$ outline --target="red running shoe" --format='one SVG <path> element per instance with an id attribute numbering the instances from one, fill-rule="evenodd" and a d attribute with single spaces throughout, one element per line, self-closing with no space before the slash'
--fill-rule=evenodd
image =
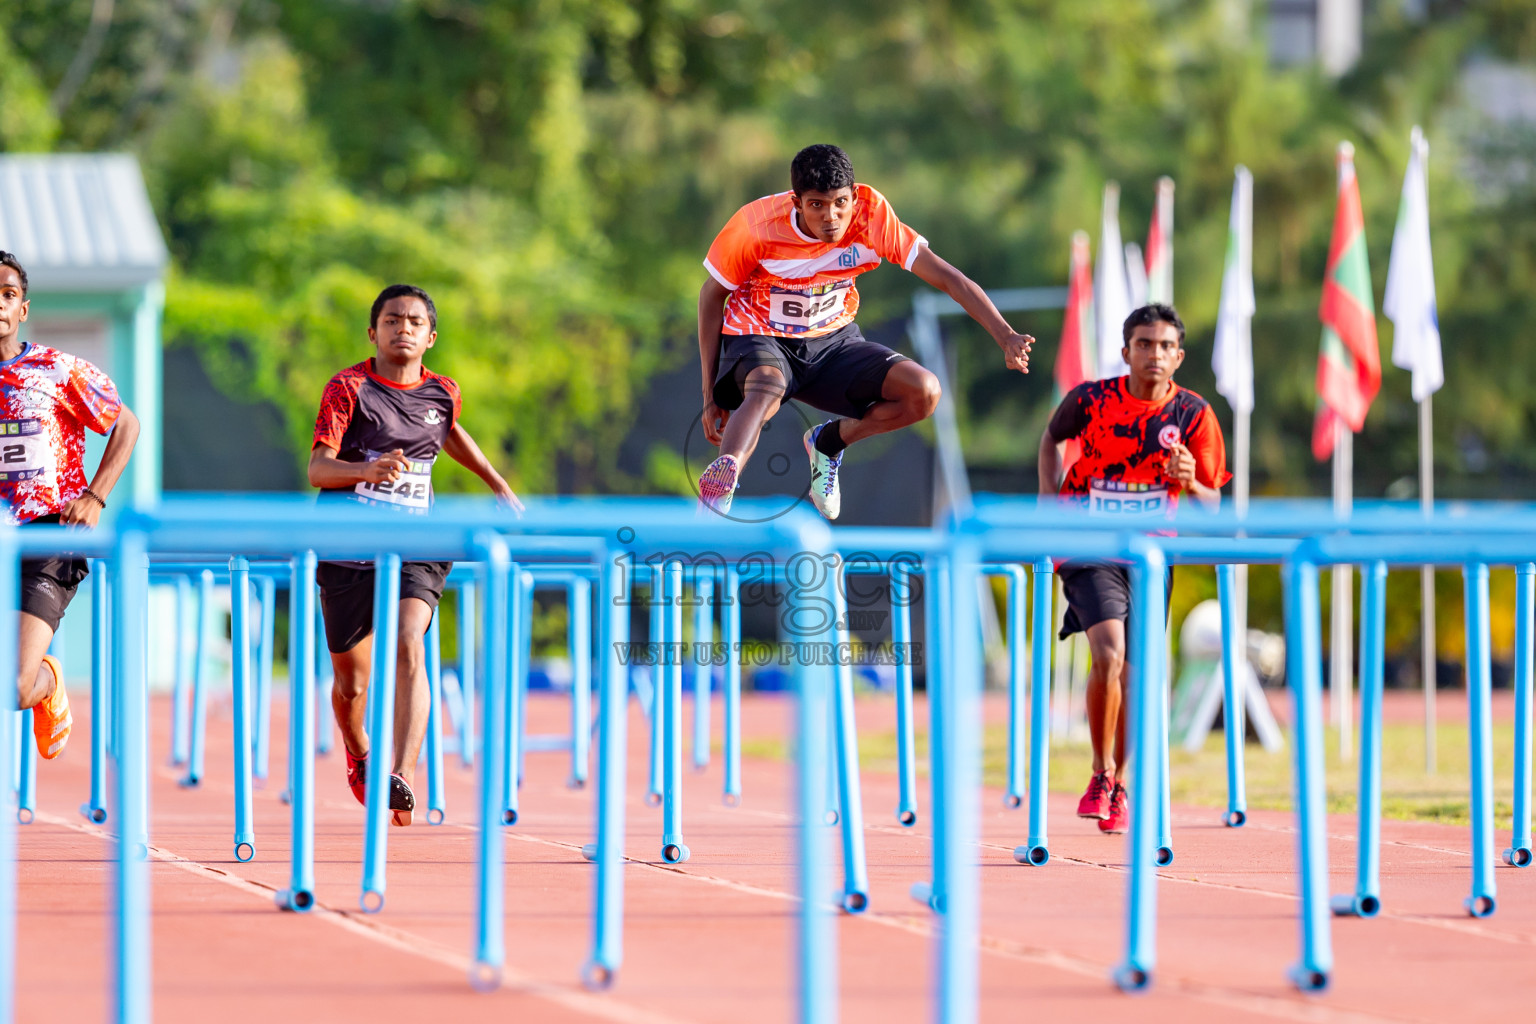
<path id="1" fill-rule="evenodd" d="M 354 756 L 348 749 L 346 753 L 347 770 L 347 782 L 354 796 L 360 804 L 366 805 L 366 769 L 368 755 Z"/>
<path id="2" fill-rule="evenodd" d="M 1123 833 L 1127 827 L 1128 815 L 1128 796 L 1124 787 L 1117 783 L 1114 787 L 1110 802 L 1109 814 L 1097 823 L 1101 832 L 1105 834 L 1116 834 Z"/>
<path id="3" fill-rule="evenodd" d="M 1081 798 L 1077 812 L 1079 817 L 1102 820 L 1110 816 L 1111 795 L 1114 788 L 1113 780 L 1107 770 L 1093 773 L 1084 796 Z"/>

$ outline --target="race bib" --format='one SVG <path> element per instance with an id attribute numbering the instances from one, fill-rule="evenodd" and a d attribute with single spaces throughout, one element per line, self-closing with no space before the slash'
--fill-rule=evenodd
<path id="1" fill-rule="evenodd" d="M 43 476 L 50 468 L 50 445 L 41 420 L 25 419 L 21 420 L 0 420 L 0 482 L 16 482 Z"/>
<path id="2" fill-rule="evenodd" d="M 432 498 L 431 473 L 434 460 L 419 461 L 412 460 L 407 468 L 392 482 L 378 483 L 362 482 L 355 485 L 354 492 L 365 500 L 372 502 L 382 502 L 415 512 L 426 512 L 430 507 Z M 367 461 L 374 461 L 384 453 L 367 451 Z"/>
<path id="3" fill-rule="evenodd" d="M 1088 498 L 1088 514 L 1096 516 L 1123 517 L 1166 517 L 1170 510 L 1170 498 L 1168 488 L 1160 484 L 1132 483 L 1095 479 L 1090 482 Z"/>
<path id="4" fill-rule="evenodd" d="M 772 328 L 789 333 L 803 333 L 823 327 L 843 314 L 852 282 L 842 281 L 801 291 L 774 287 L 770 289 L 768 322 Z"/>

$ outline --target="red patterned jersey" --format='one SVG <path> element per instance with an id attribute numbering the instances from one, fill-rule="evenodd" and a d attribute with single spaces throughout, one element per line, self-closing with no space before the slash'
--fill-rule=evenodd
<path id="1" fill-rule="evenodd" d="M 5 501 L 11 523 L 25 523 L 40 516 L 55 515 L 84 492 L 88 485 L 84 467 L 85 429 L 108 434 L 123 407 L 114 383 L 103 371 L 83 359 L 45 346 L 28 343 L 17 357 L 0 364 L 0 496 Z"/>
<path id="2" fill-rule="evenodd" d="M 1056 441 L 1079 439 L 1082 456 L 1069 468 L 1059 492 L 1081 502 L 1091 515 L 1172 515 L 1182 490 L 1165 475 L 1169 448 L 1182 442 L 1195 459 L 1197 482 L 1217 489 L 1230 480 L 1222 432 L 1209 403 L 1193 392 L 1172 383 L 1169 394 L 1157 401 L 1143 401 L 1130 394 L 1127 376 L 1083 383 L 1068 392 L 1050 421 L 1049 432 Z"/>
<path id="3" fill-rule="evenodd" d="M 335 449 L 341 462 L 368 462 L 399 448 L 411 465 L 394 483 L 365 483 L 327 491 L 369 504 L 379 503 L 412 512 L 427 512 L 432 502 L 431 469 L 461 411 L 460 391 L 454 379 L 424 369 L 418 382 L 408 385 L 392 382 L 374 373 L 372 358 L 337 373 L 328 383 L 323 393 L 311 448 L 326 446 Z"/>
<path id="4" fill-rule="evenodd" d="M 719 232 L 704 263 L 711 276 L 731 293 L 724 306 L 723 334 L 813 338 L 830 334 L 852 322 L 860 304 L 855 278 L 888 260 L 910 270 L 925 239 L 900 221 L 884 196 L 868 185 L 854 185 L 856 204 L 850 226 L 839 244 L 826 243 L 805 234 L 797 225 L 792 191 L 760 198 L 740 209 Z"/>

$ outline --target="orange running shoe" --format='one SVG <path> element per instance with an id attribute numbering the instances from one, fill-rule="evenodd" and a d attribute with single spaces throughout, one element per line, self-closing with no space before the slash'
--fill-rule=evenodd
<path id="1" fill-rule="evenodd" d="M 64 748 L 72 730 L 72 716 L 63 678 L 61 665 L 55 657 L 44 655 L 43 662 L 53 674 L 55 682 L 53 693 L 44 701 L 33 707 L 33 730 L 39 755 L 45 759 L 54 759 Z"/>

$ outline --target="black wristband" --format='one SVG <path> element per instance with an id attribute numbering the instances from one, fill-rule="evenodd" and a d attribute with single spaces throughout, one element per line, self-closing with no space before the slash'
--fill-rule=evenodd
<path id="1" fill-rule="evenodd" d="M 84 490 L 83 494 L 93 500 L 104 510 L 107 502 L 88 488 Z"/>

